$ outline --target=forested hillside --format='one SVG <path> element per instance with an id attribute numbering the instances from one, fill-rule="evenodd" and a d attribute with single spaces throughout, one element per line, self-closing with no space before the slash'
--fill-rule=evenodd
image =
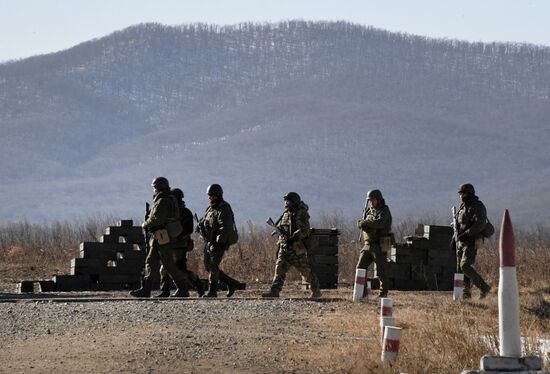
<path id="1" fill-rule="evenodd" d="M 530 45 L 469 43 L 399 34 L 342 22 L 334 23 L 293 21 L 274 24 L 246 24 L 224 27 L 200 24 L 171 27 L 155 24 L 138 25 L 63 51 L 0 65 L 0 150 L 0 203 L 3 207 L 0 220 L 68 218 L 104 211 L 124 216 L 140 216 L 144 199 L 150 199 L 150 180 L 160 174 L 184 190 L 189 206 L 200 213 L 206 204 L 205 187 L 213 182 L 222 184 L 239 220 L 258 220 L 281 210 L 281 196 L 288 190 L 298 191 L 310 206 L 313 216 L 339 209 L 347 216 L 359 216 L 367 189 L 381 188 L 396 217 L 427 212 L 446 216 L 457 199 L 456 187 L 465 180 L 474 184 L 493 217 L 499 217 L 504 206 L 510 208 L 513 217 L 526 224 L 549 220 L 544 207 L 550 203 L 550 159 L 547 142 L 550 137 L 550 48 Z"/>

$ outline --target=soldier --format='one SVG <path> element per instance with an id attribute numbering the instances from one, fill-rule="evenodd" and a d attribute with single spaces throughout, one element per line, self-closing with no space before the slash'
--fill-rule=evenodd
<path id="1" fill-rule="evenodd" d="M 319 281 L 313 272 L 309 263 L 305 244 L 303 241 L 310 235 L 310 229 L 308 207 L 296 192 L 289 192 L 284 197 L 284 203 L 285 209 L 283 214 L 277 224 L 285 235 L 279 235 L 278 246 L 278 251 L 274 278 L 269 292 L 262 294 L 262 297 L 278 297 L 285 282 L 286 274 L 291 266 L 294 266 L 311 286 L 311 297 L 316 298 L 321 296 Z"/>
<path id="2" fill-rule="evenodd" d="M 457 258 L 457 270 L 464 274 L 464 287 L 463 298 L 467 299 L 471 298 L 471 289 L 472 283 L 480 289 L 480 299 L 482 299 L 490 292 L 491 288 L 476 271 L 473 267 L 478 248 L 482 239 L 482 233 L 487 223 L 487 218 L 486 209 L 484 205 L 475 194 L 475 190 L 472 184 L 466 183 L 459 187 L 458 193 L 462 202 L 457 212 L 458 234 L 456 243 L 454 237 L 450 247 L 456 248 Z"/>
<path id="3" fill-rule="evenodd" d="M 179 188 L 175 188 L 171 190 L 178 203 L 179 215 L 183 230 L 173 243 L 169 244 L 172 249 L 173 258 L 176 265 L 185 275 L 189 284 L 193 285 L 200 298 L 204 293 L 202 285 L 197 275 L 187 268 L 187 252 L 193 250 L 194 243 L 190 235 L 193 233 L 194 226 L 193 221 L 193 216 L 190 210 L 186 208 L 183 191 Z M 156 297 L 168 297 L 170 294 L 170 287 L 171 279 L 163 264 L 160 269 L 161 278 L 160 283 L 161 292 Z M 188 294 L 187 290 L 180 290 L 182 295 Z"/>
<path id="4" fill-rule="evenodd" d="M 145 262 L 145 270 L 141 288 L 130 291 L 130 295 L 136 297 L 150 297 L 152 283 L 152 279 L 154 272 L 158 271 L 161 263 L 178 288 L 173 296 L 178 297 L 183 297 L 188 296 L 186 281 L 186 276 L 176 265 L 174 261 L 172 249 L 170 243 L 160 244 L 159 239 L 169 223 L 179 219 L 179 211 L 177 201 L 171 192 L 168 180 L 162 176 L 154 179 L 152 183 L 153 191 L 153 205 L 148 218 L 142 225 L 143 229 L 153 233 L 149 242 L 150 249 Z"/>
<path id="5" fill-rule="evenodd" d="M 231 206 L 223 198 L 223 188 L 218 184 L 213 184 L 207 187 L 207 193 L 210 203 L 203 217 L 197 226 L 197 231 L 201 233 L 205 241 L 204 254 L 204 264 L 205 268 L 209 273 L 209 285 L 208 290 L 204 297 L 217 297 L 218 281 L 225 283 L 228 289 L 227 297 L 231 297 L 240 283 L 223 272 L 219 267 L 225 252 L 229 249 L 230 245 L 236 243 L 238 238 L 233 212 Z"/>
<path id="6" fill-rule="evenodd" d="M 357 268 L 366 269 L 375 261 L 378 276 L 380 281 L 379 297 L 387 297 L 388 293 L 389 283 L 387 271 L 387 251 L 389 246 L 391 246 L 391 233 L 392 217 L 389 208 L 386 204 L 380 190 L 375 189 L 368 192 L 367 197 L 369 206 L 365 211 L 362 219 L 358 220 L 357 226 L 363 231 L 362 236 L 365 244 L 361 250 Z"/>

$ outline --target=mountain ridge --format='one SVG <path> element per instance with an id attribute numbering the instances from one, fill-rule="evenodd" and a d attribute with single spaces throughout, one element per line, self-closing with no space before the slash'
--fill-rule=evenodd
<path id="1" fill-rule="evenodd" d="M 247 24 L 229 27 L 138 25 L 60 52 L 0 65 L 0 124 L 5 135 L 0 144 L 5 153 L 0 163 L 3 191 L 16 191 L 15 204 L 12 192 L 0 193 L 0 203 L 7 208 L 1 219 L 10 220 L 24 215 L 47 219 L 68 217 L 99 209 L 138 217 L 142 199 L 149 198 L 149 180 L 162 173 L 183 189 L 196 211 L 205 204 L 204 191 L 207 184 L 220 181 L 240 212 L 238 218 L 256 220 L 281 207 L 280 197 L 289 190 L 297 190 L 312 207 L 313 214 L 341 209 L 351 216 L 359 215 L 367 189 L 380 187 L 397 214 L 410 215 L 432 210 L 446 214 L 447 205 L 456 204 L 456 186 L 466 180 L 475 184 L 490 209 L 517 208 L 519 218 L 527 223 L 548 220 L 539 200 L 527 193 L 550 180 L 549 158 L 545 149 L 549 131 L 550 48 L 521 44 L 486 44 L 439 40 L 386 32 L 343 22 L 335 23 L 290 21 L 277 24 Z M 45 195 L 57 204 L 47 209 L 35 202 Z M 518 193 L 528 200 L 520 203 L 511 198 Z M 540 192 L 542 202 L 548 202 L 548 194 Z"/>

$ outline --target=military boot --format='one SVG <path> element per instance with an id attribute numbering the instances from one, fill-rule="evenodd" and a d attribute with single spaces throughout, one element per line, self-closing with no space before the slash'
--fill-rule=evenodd
<path id="1" fill-rule="evenodd" d="M 204 294 L 204 290 L 202 282 L 199 277 L 198 279 L 195 281 L 195 288 L 198 295 L 198 297 L 202 297 Z"/>
<path id="2" fill-rule="evenodd" d="M 480 294 L 479 299 L 483 299 L 488 295 L 491 290 L 491 286 L 490 286 L 487 284 L 485 284 L 485 285 L 481 290 Z"/>
<path id="3" fill-rule="evenodd" d="M 141 286 L 139 289 L 133 290 L 129 292 L 129 295 L 135 297 L 143 298 L 150 297 L 151 295 L 151 286 L 150 282 L 142 281 Z"/>
<path id="4" fill-rule="evenodd" d="M 165 298 L 170 296 L 170 288 L 169 284 L 165 285 L 164 283 L 161 288 L 161 292 L 154 296 L 154 297 L 161 298 Z"/>
<path id="5" fill-rule="evenodd" d="M 175 282 L 177 286 L 177 289 L 175 293 L 169 296 L 172 297 L 189 297 L 189 293 L 185 278 L 184 279 L 177 282 Z"/>
<path id="6" fill-rule="evenodd" d="M 264 298 L 276 298 L 280 296 L 279 294 L 280 294 L 279 290 L 275 289 L 276 288 L 271 288 L 269 292 L 265 293 L 264 292 L 261 296 Z"/>
<path id="7" fill-rule="evenodd" d="M 215 283 L 210 282 L 209 285 L 208 292 L 201 297 L 212 298 L 216 298 L 217 296 L 217 285 L 213 284 Z"/>
<path id="8" fill-rule="evenodd" d="M 320 298 L 321 296 L 321 294 L 319 282 L 317 278 L 315 276 L 311 283 L 311 298 Z"/>

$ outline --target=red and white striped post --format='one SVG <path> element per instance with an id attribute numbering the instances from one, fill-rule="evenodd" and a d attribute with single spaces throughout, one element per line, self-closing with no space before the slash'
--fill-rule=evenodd
<path id="1" fill-rule="evenodd" d="M 454 300 L 461 300 L 463 295 L 464 285 L 464 274 L 460 273 L 456 273 L 455 272 L 454 277 L 453 299 Z"/>
<path id="2" fill-rule="evenodd" d="M 372 299 L 373 295 L 372 289 L 371 286 L 371 281 L 367 281 L 366 284 L 366 296 L 368 300 Z"/>
<path id="3" fill-rule="evenodd" d="M 358 268 L 357 267 L 356 272 L 355 281 L 353 293 L 353 301 L 356 302 L 362 299 L 363 297 L 366 278 L 366 269 Z"/>
<path id="4" fill-rule="evenodd" d="M 393 299 L 391 298 L 380 298 L 380 317 L 392 317 L 393 315 Z"/>
<path id="5" fill-rule="evenodd" d="M 384 333 L 383 348 L 381 358 L 382 362 L 389 362 L 395 360 L 399 352 L 400 340 L 402 329 L 397 327 L 387 326 L 385 329 Z"/>
<path id="6" fill-rule="evenodd" d="M 500 356 L 511 357 L 521 357 L 521 340 L 519 322 L 519 295 L 517 281 L 515 258 L 515 241 L 513 229 L 508 210 L 505 210 L 501 226 L 499 252 L 500 252 L 500 271 L 498 295 L 499 313 L 499 326 Z"/>
<path id="7" fill-rule="evenodd" d="M 384 317 L 380 317 L 380 325 L 381 337 L 383 340 L 385 329 L 386 327 L 395 325 L 394 320 L 395 319 L 391 316 L 382 316 Z"/>

